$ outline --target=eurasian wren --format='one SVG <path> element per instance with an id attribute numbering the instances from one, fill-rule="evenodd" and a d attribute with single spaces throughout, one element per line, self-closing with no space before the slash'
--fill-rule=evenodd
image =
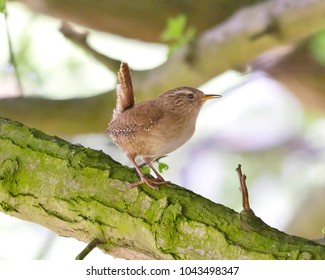
<path id="1" fill-rule="evenodd" d="M 221 95 L 206 95 L 201 91 L 195 88 L 189 87 L 181 87 L 172 89 L 165 92 L 155 99 L 147 101 L 134 105 L 134 97 L 133 90 L 128 68 L 126 63 L 122 63 L 119 73 L 119 80 L 120 84 L 117 88 L 118 97 L 116 109 L 114 111 L 113 118 L 108 127 L 107 134 L 111 136 L 115 144 L 125 151 L 140 177 L 141 181 L 131 184 L 131 188 L 143 183 L 155 189 L 157 185 L 167 183 L 153 166 L 152 162 L 156 159 L 169 153 L 177 149 L 189 140 L 195 131 L 195 126 L 198 115 L 203 103 L 207 100 L 219 97 Z M 153 171 L 158 178 L 152 179 L 148 178 L 143 174 L 135 160 L 139 156 Z"/>

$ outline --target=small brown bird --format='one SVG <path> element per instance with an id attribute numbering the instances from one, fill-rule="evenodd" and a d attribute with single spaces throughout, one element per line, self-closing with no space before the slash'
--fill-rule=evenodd
<path id="1" fill-rule="evenodd" d="M 206 95 L 201 91 L 197 89 L 189 87 L 181 87 L 169 90 L 160 95 L 155 99 L 147 101 L 134 105 L 135 104 L 131 78 L 128 67 L 126 63 L 122 63 L 118 73 L 120 85 L 117 86 L 117 92 L 118 96 L 116 109 L 114 111 L 113 118 L 108 127 L 107 134 L 111 136 L 115 144 L 125 151 L 140 177 L 141 181 L 131 184 L 131 188 L 143 183 L 155 189 L 157 185 L 167 183 L 153 166 L 152 162 L 156 159 L 170 153 L 178 148 L 188 141 L 194 133 L 196 121 L 200 110 L 205 101 L 211 99 L 221 97 L 220 95 Z M 143 174 L 135 160 L 139 156 L 153 171 L 157 177 L 153 179 L 148 178 Z"/>

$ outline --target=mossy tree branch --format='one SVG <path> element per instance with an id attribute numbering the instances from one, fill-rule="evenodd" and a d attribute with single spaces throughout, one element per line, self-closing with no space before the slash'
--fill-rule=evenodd
<path id="1" fill-rule="evenodd" d="M 246 212 L 238 213 L 224 206 L 217 204 L 190 191 L 175 185 L 164 185 L 157 191 L 146 186 L 130 189 L 126 183 L 138 180 L 135 171 L 116 162 L 104 153 L 71 144 L 58 138 L 49 136 L 37 130 L 29 128 L 19 123 L 0 118 L 0 211 L 13 216 L 40 224 L 61 235 L 75 238 L 88 243 L 97 237 L 101 242 L 100 249 L 114 256 L 130 259 L 325 259 L 325 246 L 316 244 L 308 240 L 288 235 L 270 227 L 257 217 Z"/>

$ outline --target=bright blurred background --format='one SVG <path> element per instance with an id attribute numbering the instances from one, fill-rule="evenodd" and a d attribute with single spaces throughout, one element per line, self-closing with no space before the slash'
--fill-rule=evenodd
<path id="1" fill-rule="evenodd" d="M 197 125 L 196 133 L 188 143 L 162 160 L 170 168 L 162 174 L 165 178 L 237 211 L 242 211 L 238 179 L 235 169 L 240 162 L 247 177 L 251 206 L 255 213 L 271 226 L 288 233 L 314 239 L 322 237 L 322 229 L 325 225 L 325 120 L 323 111 L 303 103 L 297 95 L 263 71 L 255 71 L 246 75 L 233 71 L 228 71 L 199 87 L 207 94 L 225 92 L 222 99 L 211 101 L 203 107 Z M 24 97 L 35 96 L 52 99 L 67 99 L 89 96 L 114 89 L 116 84 L 115 73 L 111 73 L 104 66 L 64 38 L 59 32 L 60 20 L 35 13 L 20 3 L 10 1 L 7 5 L 8 17 L 6 23 L 4 15 L 0 13 L 0 98 L 16 97 L 20 95 L 14 68 L 10 60 L 7 26 L 9 31 L 22 85 Z M 0 213 L 0 259 L 72 259 L 87 245 L 74 239 L 60 237 L 44 228 L 35 224 L 19 220 Z M 168 45 L 160 43 L 151 43 L 128 39 L 119 36 L 88 29 L 90 33 L 90 42 L 97 50 L 116 59 L 128 62 L 133 69 L 142 70 L 156 67 L 167 60 Z M 92 133 L 65 137 L 69 141 L 102 150 L 124 164 L 129 164 L 124 154 L 115 147 L 104 133 L 96 134 Z M 314 36 L 309 44 L 311 53 L 321 64 L 325 65 L 325 33 Z M 97 250 L 90 254 L 89 259 L 110 257 Z M 105 132 L 106 124 L 102 125 Z"/>

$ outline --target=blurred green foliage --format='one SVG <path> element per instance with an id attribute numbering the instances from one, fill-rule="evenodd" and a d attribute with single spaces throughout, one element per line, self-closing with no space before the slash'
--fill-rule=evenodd
<path id="1" fill-rule="evenodd" d="M 323 32 L 320 32 L 316 35 L 310 40 L 310 48 L 311 52 L 314 57 L 321 65 L 325 66 L 325 31 L 321 31 Z"/>
<path id="2" fill-rule="evenodd" d="M 6 4 L 6 0 L 0 0 L 0 12 L 3 12 L 5 8 Z"/>
<path id="3" fill-rule="evenodd" d="M 160 173 L 163 173 L 161 172 L 165 171 L 169 169 L 169 167 L 167 164 L 160 162 L 159 162 L 158 167 Z"/>
<path id="4" fill-rule="evenodd" d="M 178 48 L 190 42 L 194 37 L 196 33 L 196 29 L 192 27 L 188 27 L 187 24 L 187 19 L 185 15 L 181 14 L 174 17 L 169 18 L 167 21 L 167 25 L 165 29 L 162 33 L 161 35 L 161 39 L 169 44 L 169 54 L 171 54 Z"/>

